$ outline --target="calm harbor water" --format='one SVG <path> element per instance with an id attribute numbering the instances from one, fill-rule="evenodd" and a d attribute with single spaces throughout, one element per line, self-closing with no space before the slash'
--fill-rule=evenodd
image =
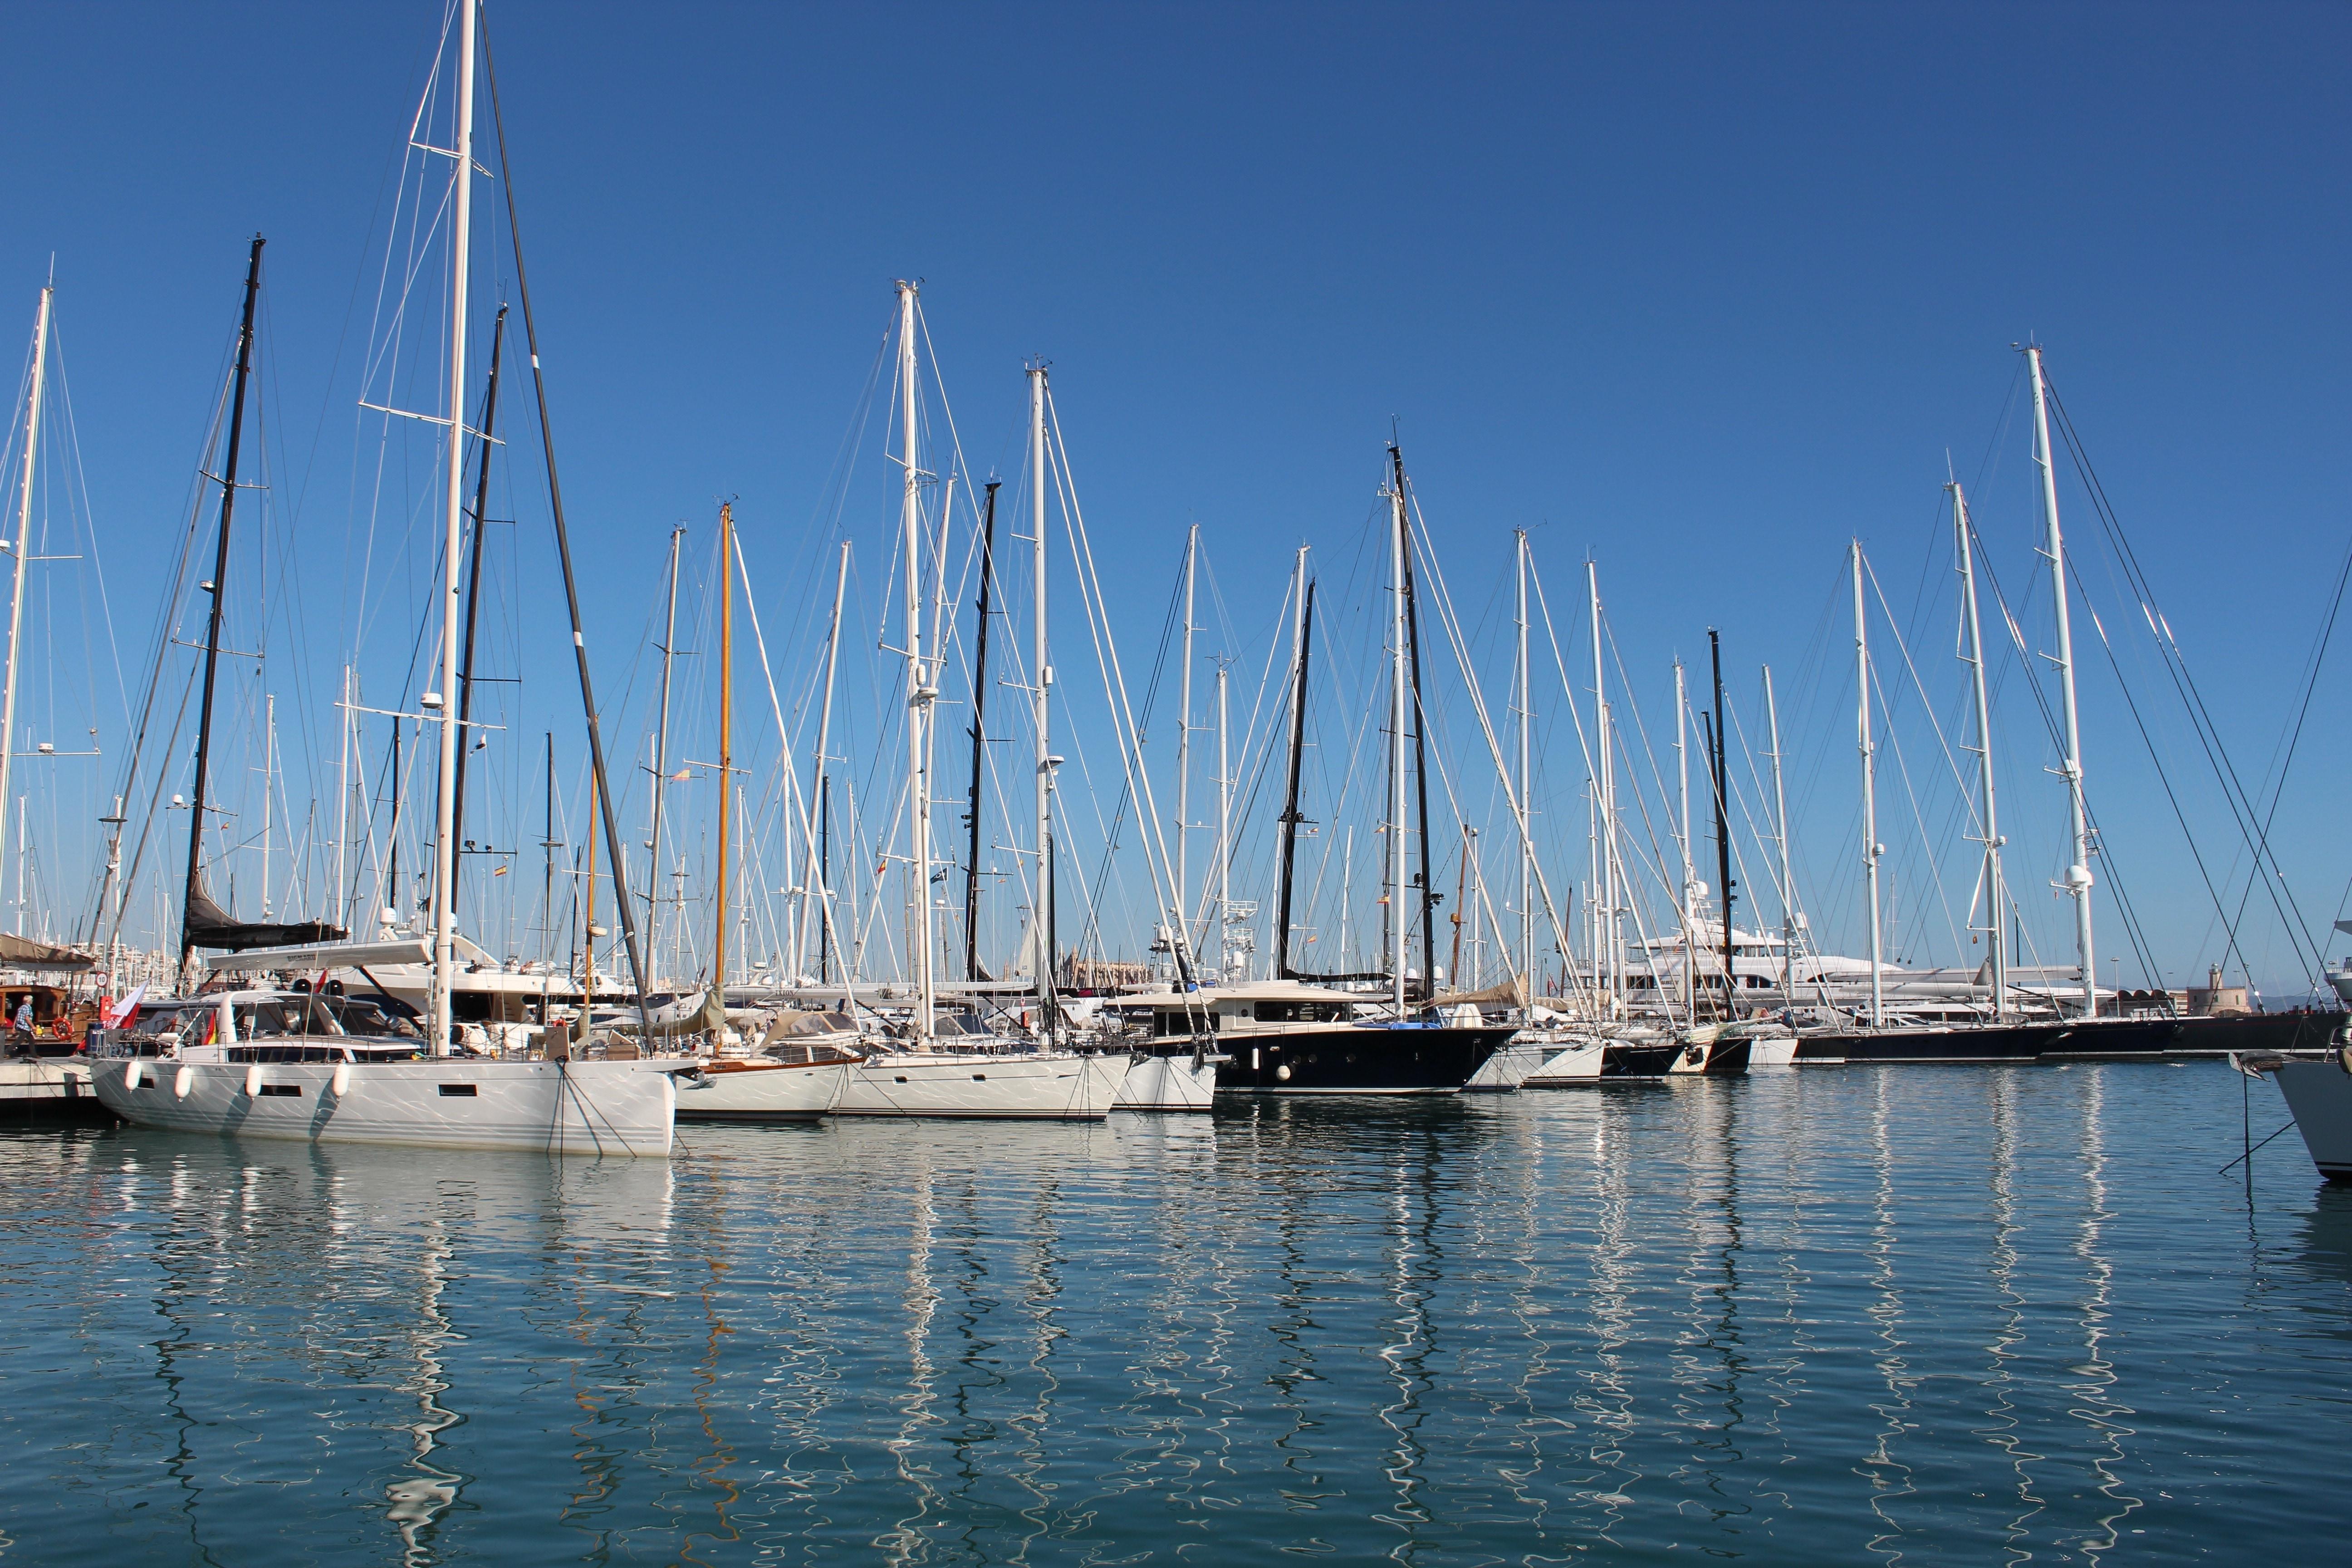
<path id="1" fill-rule="evenodd" d="M 1724 1557 L 1765 1563 L 2315 1560 L 2339 1549 L 2342 1455 L 2352 1448 L 2352 1193 L 2324 1192 L 2291 1132 L 2257 1155 L 2253 1184 L 2214 1171 L 2240 1150 L 2239 1083 L 2223 1066 L 1825 1070 L 1438 1103 L 1269 1104 L 1192 1119 L 1116 1118 L 1104 1128 L 962 1125 L 688 1130 L 671 1165 L 331 1151 L 128 1131 L 0 1135 L 7 1206 L 0 1277 L 0 1563 L 1210 1563 L 1302 1557 L 1448 1565 Z M 2253 1088 L 2256 1137 L 2286 1120 L 2269 1085 Z"/>

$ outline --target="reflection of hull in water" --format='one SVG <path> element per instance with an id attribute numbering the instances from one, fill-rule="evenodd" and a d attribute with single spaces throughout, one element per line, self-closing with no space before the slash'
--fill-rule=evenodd
<path id="1" fill-rule="evenodd" d="M 1804 1064 L 1898 1065 L 2032 1061 L 2038 1058 L 2062 1026 L 2042 1022 L 2030 1025 L 1994 1025 L 1977 1027 L 1895 1029 L 1829 1033 L 1802 1037 L 1797 1043 L 1796 1060 Z"/>
<path id="2" fill-rule="evenodd" d="M 1220 1077 L 1221 1090 L 1285 1094 L 1449 1094 L 1456 1093 L 1516 1032 L 1509 1027 L 1463 1027 L 1413 1024 L 1387 1024 L 1265 1032 L 1227 1038 L 1222 1043 L 1234 1060 Z"/>
<path id="3" fill-rule="evenodd" d="M 95 1096 L 89 1065 L 85 1061 L 49 1059 L 0 1061 L 0 1125 L 39 1123 L 110 1124 L 116 1119 Z"/>
<path id="4" fill-rule="evenodd" d="M 169 1058 L 103 1059 L 92 1069 L 99 1098 L 111 1110 L 133 1123 L 181 1131 L 310 1141 L 581 1154 L 666 1156 L 669 1152 L 675 1093 L 666 1074 L 644 1072 L 632 1063 L 502 1062 L 447 1058 L 389 1062 L 184 1062 Z M 135 1088 L 125 1081 L 133 1067 L 140 1070 Z"/>
<path id="5" fill-rule="evenodd" d="M 712 1122 L 764 1122 L 814 1121 L 832 1111 L 840 1100 L 850 1068 L 845 1063 L 789 1064 L 756 1062 L 705 1062 L 699 1074 L 679 1081 L 676 1111 L 679 1121 Z"/>
<path id="6" fill-rule="evenodd" d="M 1105 1120 L 1128 1067 L 1128 1057 L 1059 1053 L 1018 1055 L 975 1052 L 898 1053 L 872 1058 L 849 1069 L 835 1112 L 837 1116 L 1088 1121 Z"/>
<path id="7" fill-rule="evenodd" d="M 1139 1055 L 1131 1058 L 1113 1101 L 1113 1109 L 1139 1111 L 1205 1111 L 1211 1109 L 1217 1083 L 1217 1064 L 1212 1059 L 1187 1055 Z"/>
<path id="8" fill-rule="evenodd" d="M 2063 1026 L 2046 1049 L 2049 1056 L 2124 1058 L 2165 1055 L 2223 1056 L 2237 1051 L 2314 1051 L 2326 1048 L 2347 1021 L 2346 1012 L 2321 1013 L 2284 1013 L 2212 1016 L 2075 1020 Z"/>
<path id="9" fill-rule="evenodd" d="M 2274 1069 L 2280 1088 L 2313 1161 L 2322 1175 L 2333 1182 L 2352 1182 L 2352 1077 L 2336 1061 L 2286 1061 Z"/>

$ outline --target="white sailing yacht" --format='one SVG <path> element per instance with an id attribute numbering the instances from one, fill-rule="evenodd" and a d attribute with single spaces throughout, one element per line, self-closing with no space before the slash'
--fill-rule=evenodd
<path id="1" fill-rule="evenodd" d="M 1011 1039 L 984 1031 L 945 1034 L 938 1005 L 936 919 L 932 904 L 932 733 L 945 649 L 926 645 L 924 619 L 924 524 L 917 373 L 917 285 L 900 281 L 897 371 L 903 427 L 901 538 L 907 703 L 909 952 L 914 984 L 903 1040 L 848 1069 L 835 1114 L 846 1117 L 919 1117 L 1100 1121 L 1106 1118 L 1129 1067 L 1129 1058 L 1052 1048 L 1058 1007 L 1054 998 L 1050 942 L 1053 758 L 1048 754 L 1050 677 L 1046 640 L 1046 508 L 1045 370 L 1030 367 L 1034 656 L 1033 696 L 1036 756 L 1034 921 L 1038 1026 L 1034 1041 Z M 941 491 L 938 528 L 944 537 L 952 499 L 952 474 Z"/>
<path id="2" fill-rule="evenodd" d="M 456 773 L 460 737 L 451 692 L 458 668 L 459 564 L 463 556 L 466 388 L 477 57 L 481 50 L 478 0 L 459 0 L 455 34 L 457 89 L 450 146 L 425 152 L 450 159 L 450 278 L 446 441 L 440 689 L 420 703 L 439 730 L 438 820 L 431 910 L 432 1002 L 422 1037 L 380 1019 L 353 1027 L 361 1014 L 304 1004 L 289 1015 L 279 993 L 215 992 L 193 997 L 132 1030 L 93 1069 L 94 1089 L 107 1107 L 131 1122 L 184 1131 L 335 1142 L 665 1157 L 670 1150 L 675 1091 L 668 1076 L 642 1072 L 634 1062 L 488 1059 L 465 1053 L 452 1039 Z M 198 946 L 230 950 L 213 968 L 317 973 L 384 961 L 386 953 L 343 942 L 345 931 L 318 921 L 297 925 L 242 924 L 215 904 L 204 887 L 201 832 L 193 826 L 184 906 L 183 966 Z M 256 237 L 249 259 L 225 458 L 191 823 L 205 821 L 211 721 L 263 240 Z"/>

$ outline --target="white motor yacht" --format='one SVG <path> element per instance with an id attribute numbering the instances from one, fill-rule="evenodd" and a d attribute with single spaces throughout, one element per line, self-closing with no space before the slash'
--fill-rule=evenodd
<path id="1" fill-rule="evenodd" d="M 128 1027 L 109 1037 L 92 1066 L 93 1089 L 108 1109 L 134 1124 L 185 1131 L 311 1141 L 577 1154 L 665 1156 L 670 1152 L 675 1091 L 667 1076 L 643 1072 L 632 1062 L 493 1059 L 467 1055 L 431 1056 L 414 1030 L 363 1001 L 249 989 L 144 1005 Z"/>

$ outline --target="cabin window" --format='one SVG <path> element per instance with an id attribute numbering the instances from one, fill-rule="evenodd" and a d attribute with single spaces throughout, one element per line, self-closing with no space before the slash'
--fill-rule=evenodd
<path id="1" fill-rule="evenodd" d="M 475 1098 L 478 1094 L 477 1085 L 467 1083 L 455 1084 L 444 1083 L 437 1086 L 439 1096 L 446 1098 Z"/>
<path id="2" fill-rule="evenodd" d="M 1341 1009 L 1344 1005 L 1337 1002 L 1306 1001 L 1260 1001 L 1255 1004 L 1255 1016 L 1258 1022 L 1312 1022 L 1337 1021 L 1342 1016 Z"/>
<path id="3" fill-rule="evenodd" d="M 259 1087 L 259 1095 L 266 1097 L 300 1097 L 302 1088 L 297 1084 L 264 1084 Z"/>
<path id="4" fill-rule="evenodd" d="M 987 1075 L 983 1073 L 976 1073 L 971 1075 L 973 1081 L 986 1081 Z"/>

